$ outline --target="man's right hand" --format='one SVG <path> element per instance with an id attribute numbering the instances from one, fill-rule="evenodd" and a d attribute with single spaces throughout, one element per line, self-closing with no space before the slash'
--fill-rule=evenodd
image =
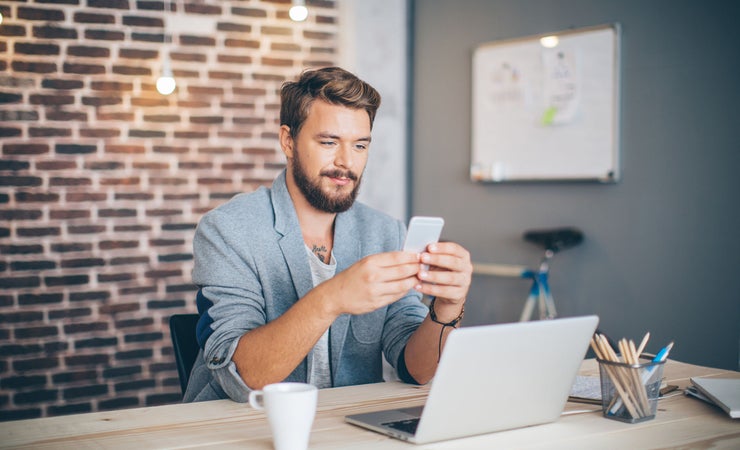
<path id="1" fill-rule="evenodd" d="M 402 297 L 418 283 L 417 275 L 420 269 L 419 255 L 410 252 L 397 251 L 371 255 L 364 258 L 345 270 L 318 286 L 327 312 L 335 317 L 345 313 L 354 315 L 368 313 L 394 302 Z"/>

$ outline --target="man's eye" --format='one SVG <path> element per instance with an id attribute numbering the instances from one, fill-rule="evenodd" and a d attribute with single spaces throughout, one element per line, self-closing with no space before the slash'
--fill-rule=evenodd
<path id="1" fill-rule="evenodd" d="M 335 144 L 335 141 L 320 141 L 320 144 L 326 146 L 330 146 Z"/>
<path id="2" fill-rule="evenodd" d="M 362 151 L 366 150 L 367 149 L 367 145 L 365 144 L 357 144 L 355 147 L 357 150 Z"/>

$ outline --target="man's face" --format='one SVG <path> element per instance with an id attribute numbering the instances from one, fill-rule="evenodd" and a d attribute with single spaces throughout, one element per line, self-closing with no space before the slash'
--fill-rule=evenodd
<path id="1" fill-rule="evenodd" d="M 370 141 L 370 123 L 368 113 L 362 109 L 357 110 L 320 101 L 315 101 L 310 108 L 308 116 L 294 142 L 288 158 L 291 159 L 291 171 L 295 183 L 311 206 L 319 210 L 332 213 L 344 212 L 351 207 L 358 193 L 362 176 L 367 160 Z"/>

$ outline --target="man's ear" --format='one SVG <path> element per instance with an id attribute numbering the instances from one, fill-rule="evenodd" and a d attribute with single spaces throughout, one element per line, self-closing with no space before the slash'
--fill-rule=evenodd
<path id="1" fill-rule="evenodd" d="M 281 125 L 279 133 L 279 140 L 281 148 L 283 152 L 288 160 L 292 160 L 294 153 L 294 141 L 292 137 L 290 132 L 290 128 L 286 125 Z"/>

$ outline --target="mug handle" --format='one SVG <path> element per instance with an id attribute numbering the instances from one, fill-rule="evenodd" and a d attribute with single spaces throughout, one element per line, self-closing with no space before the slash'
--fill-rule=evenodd
<path id="1" fill-rule="evenodd" d="M 248 399 L 250 406 L 258 410 L 264 410 L 264 402 L 263 391 L 259 390 L 255 391 L 250 391 Z"/>

